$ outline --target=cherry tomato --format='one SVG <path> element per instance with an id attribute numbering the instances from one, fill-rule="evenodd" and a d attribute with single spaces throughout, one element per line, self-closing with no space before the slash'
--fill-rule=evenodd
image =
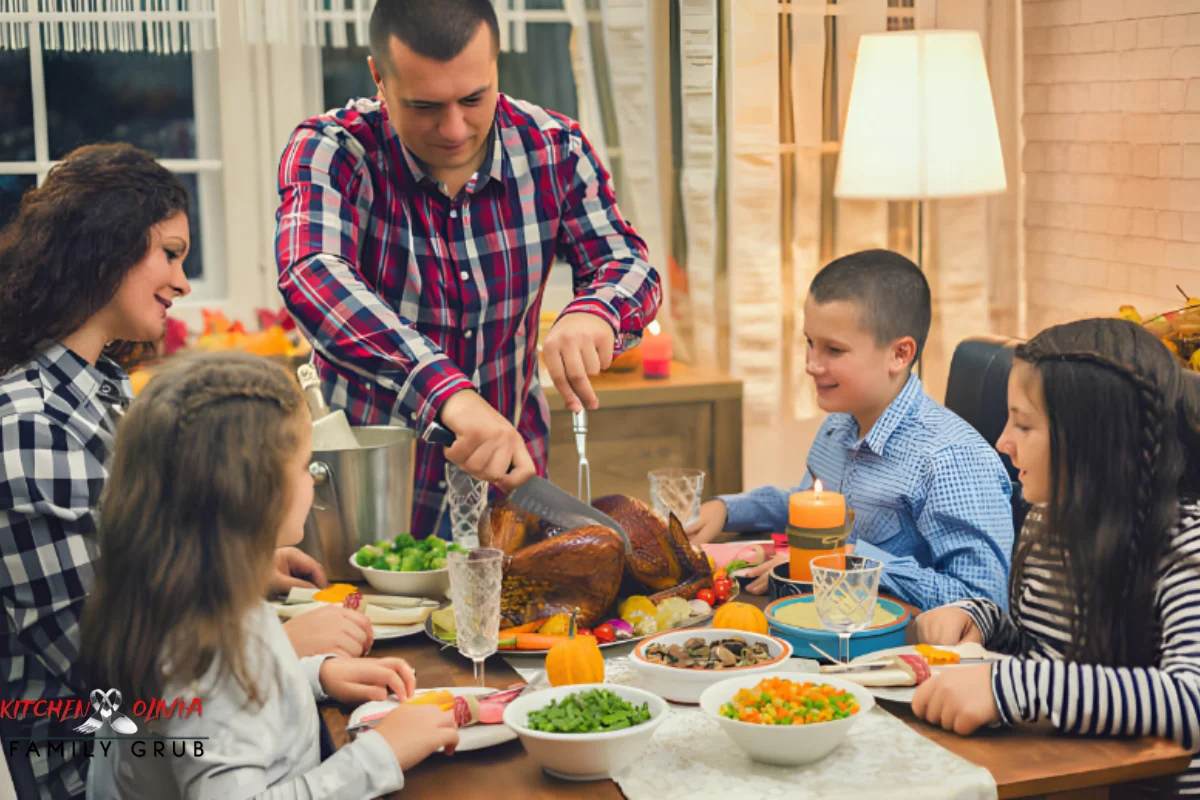
<path id="1" fill-rule="evenodd" d="M 727 575 L 725 569 L 719 569 L 714 574 L 714 581 L 726 579 Z"/>
<path id="2" fill-rule="evenodd" d="M 704 589 L 697 592 L 696 599 L 707 603 L 710 607 L 714 605 L 715 596 L 713 591 L 706 589 Z"/>
<path id="3" fill-rule="evenodd" d="M 615 632 L 610 624 L 606 623 L 600 625 L 593 631 L 593 635 L 601 645 L 615 641 Z"/>
<path id="4" fill-rule="evenodd" d="M 577 628 L 576 632 L 576 636 L 580 637 L 593 636 L 594 638 L 594 634 L 592 630 L 584 628 Z"/>
<path id="5" fill-rule="evenodd" d="M 732 587 L 730 580 L 720 580 L 714 582 L 713 592 L 717 601 L 722 603 L 728 601 Z"/>

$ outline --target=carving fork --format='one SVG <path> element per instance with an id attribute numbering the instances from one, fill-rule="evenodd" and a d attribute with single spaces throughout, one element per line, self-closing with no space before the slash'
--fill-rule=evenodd
<path id="1" fill-rule="evenodd" d="M 578 468 L 578 490 L 577 495 L 582 502 L 590 504 L 590 464 L 587 458 L 586 451 L 587 425 L 587 415 L 585 410 L 573 413 L 573 427 L 579 459 Z"/>

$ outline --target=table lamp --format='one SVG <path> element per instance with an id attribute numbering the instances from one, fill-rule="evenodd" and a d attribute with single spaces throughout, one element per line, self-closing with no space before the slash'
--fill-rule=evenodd
<path id="1" fill-rule="evenodd" d="M 931 30 L 864 34 L 860 38 L 833 195 L 842 199 L 915 200 L 917 204 L 917 265 L 923 269 L 923 208 L 925 199 L 981 196 L 1005 192 L 1007 185 L 997 121 L 980 37 L 976 31 Z"/>

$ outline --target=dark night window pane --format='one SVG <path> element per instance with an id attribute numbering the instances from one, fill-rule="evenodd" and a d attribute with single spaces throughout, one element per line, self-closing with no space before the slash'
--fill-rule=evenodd
<path id="1" fill-rule="evenodd" d="M 36 183 L 36 176 L 31 175 L 0 175 L 0 229 L 8 224 L 15 216 L 18 210 L 21 196 L 29 189 L 34 187 Z"/>
<path id="2" fill-rule="evenodd" d="M 350 46 L 346 48 L 324 47 L 321 51 L 323 79 L 323 110 L 344 107 L 350 99 L 375 96 L 377 90 L 370 73 L 366 60 L 370 53 L 369 48 L 365 47 Z"/>
<path id="3" fill-rule="evenodd" d="M 50 158 L 59 159 L 80 145 L 96 142 L 128 142 L 151 151 L 160 158 L 196 158 L 192 59 L 190 54 L 162 55 L 137 52 L 72 52 L 47 50 L 43 55 L 49 134 Z"/>
<path id="4" fill-rule="evenodd" d="M 32 90 L 29 55 L 27 50 L 0 50 L 0 110 L 0 161 L 31 161 L 35 159 L 32 103 Z"/>
<path id="5" fill-rule="evenodd" d="M 190 279 L 196 279 L 204 277 L 203 260 L 203 252 L 201 230 L 199 182 L 196 174 L 181 173 L 177 175 L 187 187 L 189 194 L 189 222 L 191 242 L 189 251 L 184 263 L 184 273 Z"/>
<path id="6" fill-rule="evenodd" d="M 526 28 L 527 53 L 500 52 L 498 65 L 500 90 L 510 96 L 528 101 L 575 119 L 579 117 L 574 76 L 571 68 L 570 45 L 572 26 L 567 23 L 527 23 Z"/>

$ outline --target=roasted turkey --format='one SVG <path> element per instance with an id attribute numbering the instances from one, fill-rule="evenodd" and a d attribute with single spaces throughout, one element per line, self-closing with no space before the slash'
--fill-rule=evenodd
<path id="1" fill-rule="evenodd" d="M 629 537 L 633 552 L 627 556 L 621 535 L 606 527 L 595 525 L 562 531 L 505 502 L 490 508 L 479 525 L 481 545 L 503 550 L 506 554 L 500 611 L 507 625 L 517 625 L 579 609 L 578 625 L 589 629 L 615 615 L 615 601 L 633 595 L 646 595 L 656 603 L 674 595 L 691 601 L 699 590 L 712 587 L 712 570 L 704 553 L 690 544 L 679 521 L 673 514 L 665 524 L 650 508 L 637 499 L 619 494 L 598 498 L 592 505 L 618 523 Z"/>

